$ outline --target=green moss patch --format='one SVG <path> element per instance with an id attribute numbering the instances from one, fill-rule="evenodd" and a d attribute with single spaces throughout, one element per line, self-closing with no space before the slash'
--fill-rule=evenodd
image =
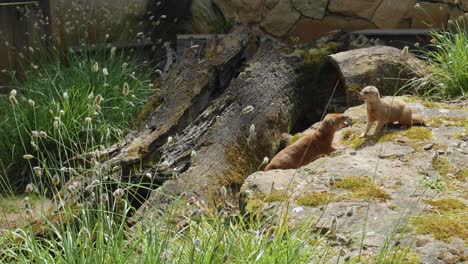
<path id="1" fill-rule="evenodd" d="M 273 190 L 271 193 L 266 196 L 263 200 L 265 202 L 284 202 L 288 200 L 290 196 L 288 192 L 285 190 Z"/>
<path id="2" fill-rule="evenodd" d="M 402 135 L 403 136 L 413 140 L 429 140 L 433 138 L 433 135 L 431 130 L 427 128 L 423 127 L 413 126 L 412 127 L 406 130 L 401 133 Z"/>
<path id="3" fill-rule="evenodd" d="M 429 129 L 424 127 L 412 126 L 412 127 L 406 130 L 399 132 L 388 132 L 380 136 L 378 140 L 379 143 L 385 142 L 394 141 L 401 136 L 408 138 L 408 139 L 421 141 L 428 140 L 432 139 L 433 137 L 432 131 Z"/>
<path id="4" fill-rule="evenodd" d="M 427 213 L 421 216 L 412 219 L 411 223 L 417 233 L 426 234 L 431 234 L 435 238 L 447 242 L 453 237 L 459 237 L 464 240 L 468 240 L 468 216 L 466 212 L 468 209 L 468 205 L 464 202 L 455 198 L 449 197 L 445 197 L 434 200 L 424 200 L 423 202 L 432 206 L 435 212 Z"/>
<path id="5" fill-rule="evenodd" d="M 253 199 L 249 199 L 245 208 L 246 212 L 254 214 L 256 214 L 260 213 L 263 207 L 264 203 L 262 199 L 258 198 L 251 198 Z"/>
<path id="6" fill-rule="evenodd" d="M 346 146 L 354 149 L 358 149 L 363 147 L 366 141 L 366 139 L 365 138 L 361 138 L 360 136 L 362 132 L 360 130 L 356 129 L 348 129 L 343 131 L 342 136 L 340 143 Z"/>
<path id="7" fill-rule="evenodd" d="M 296 203 L 299 205 L 307 206 L 311 207 L 315 207 L 319 205 L 326 204 L 332 201 L 333 201 L 336 196 L 334 193 L 322 192 L 310 192 L 301 196 L 296 199 Z"/>
<path id="8" fill-rule="evenodd" d="M 303 137 L 303 133 L 297 133 L 293 135 L 289 140 L 288 145 L 290 145 L 297 141 L 298 140 L 302 137 Z"/>
<path id="9" fill-rule="evenodd" d="M 446 215 L 428 214 L 426 215 L 414 218 L 411 221 L 412 226 L 417 233 L 424 234 L 430 234 L 435 238 L 449 243 L 449 239 L 453 237 L 459 237 L 464 240 L 468 240 L 468 215 Z"/>
<path id="10" fill-rule="evenodd" d="M 402 100 L 409 103 L 418 103 L 422 105 L 427 108 L 435 108 L 448 109 L 452 109 L 459 110 L 460 108 L 458 105 L 441 103 L 439 102 L 428 101 L 421 98 L 414 97 L 408 96 L 404 96 L 403 95 Z M 465 110 L 465 108 L 461 108 L 464 110 Z"/>
<path id="11" fill-rule="evenodd" d="M 463 169 L 461 170 L 457 173 L 455 174 L 455 178 L 458 180 L 465 182 L 468 180 L 468 169 Z"/>
<path id="12" fill-rule="evenodd" d="M 303 63 L 302 67 L 303 71 L 312 73 L 316 73 L 319 69 L 322 61 L 325 57 L 329 55 L 337 52 L 342 48 L 342 44 L 334 42 L 331 42 L 326 44 L 319 48 L 310 49 L 310 50 L 304 52 L 303 55 Z"/>
<path id="13" fill-rule="evenodd" d="M 335 185 L 338 188 L 346 189 L 351 191 L 355 191 L 364 188 L 370 187 L 373 185 L 371 179 L 371 178 L 364 176 L 348 176 L 350 177 L 346 177 L 341 180 L 336 182 Z"/>
<path id="14" fill-rule="evenodd" d="M 462 201 L 451 197 L 444 197 L 446 198 L 442 198 L 435 200 L 424 200 L 424 203 L 431 205 L 434 209 L 442 213 L 450 213 L 465 212 L 468 210 L 468 206 Z"/>
<path id="15" fill-rule="evenodd" d="M 358 199 L 363 199 L 367 200 L 374 199 L 384 202 L 387 200 L 391 199 L 391 196 L 384 190 L 380 188 L 376 185 L 372 183 L 371 178 L 363 176 L 354 176 L 346 177 L 342 180 L 335 183 L 335 187 L 345 189 L 351 192 L 343 196 L 343 198 Z"/>
<path id="16" fill-rule="evenodd" d="M 468 118 L 463 117 L 451 116 L 436 116 L 438 117 L 433 117 L 429 118 L 428 122 L 430 126 L 436 127 L 440 127 L 443 125 L 447 127 L 466 127 L 468 123 Z"/>

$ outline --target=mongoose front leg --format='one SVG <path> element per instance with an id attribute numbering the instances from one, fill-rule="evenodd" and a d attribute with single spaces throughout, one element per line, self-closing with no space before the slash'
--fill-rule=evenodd
<path id="1" fill-rule="evenodd" d="M 367 123 L 367 125 L 364 133 L 363 134 L 362 133 L 360 137 L 363 138 L 361 137 L 366 137 L 374 123 L 374 121 L 368 120 Z"/>
<path id="2" fill-rule="evenodd" d="M 383 127 L 385 124 L 385 122 L 379 121 L 378 120 L 376 127 L 376 128 L 373 134 L 374 136 L 378 135 L 381 131 Z"/>

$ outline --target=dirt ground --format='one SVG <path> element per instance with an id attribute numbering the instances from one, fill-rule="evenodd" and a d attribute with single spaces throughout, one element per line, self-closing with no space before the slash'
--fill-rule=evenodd
<path id="1" fill-rule="evenodd" d="M 52 204 L 50 200 L 38 198 L 39 197 L 30 197 L 29 199 L 30 209 L 28 213 L 25 204 L 25 196 L 17 196 L 15 197 L 0 197 L 0 235 L 4 234 L 7 230 L 13 230 L 16 228 L 24 226 L 29 223 L 39 218 L 42 213 L 47 212 L 48 208 L 50 208 Z"/>

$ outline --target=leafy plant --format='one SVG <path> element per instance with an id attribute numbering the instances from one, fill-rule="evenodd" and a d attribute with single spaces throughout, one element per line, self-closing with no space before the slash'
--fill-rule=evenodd
<path id="1" fill-rule="evenodd" d="M 429 49 L 420 51 L 427 60 L 427 64 L 428 68 L 432 74 L 429 78 L 431 88 L 425 92 L 426 96 L 432 97 L 449 98 L 461 97 L 466 99 L 468 92 L 468 70 L 466 66 L 468 63 L 468 35 L 467 31 L 466 18 L 462 16 L 454 22 L 450 21 L 448 29 L 443 31 L 435 31 L 430 34 L 432 43 Z M 410 84 L 418 84 L 428 80 L 422 80 L 414 81 Z"/>

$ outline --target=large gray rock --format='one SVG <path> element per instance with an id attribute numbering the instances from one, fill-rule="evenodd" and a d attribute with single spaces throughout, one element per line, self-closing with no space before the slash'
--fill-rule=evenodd
<path id="1" fill-rule="evenodd" d="M 411 107 L 417 112 L 430 116 L 429 126 L 421 130 L 432 135 L 432 139 L 418 139 L 418 136 L 399 128 L 388 128 L 387 132 L 393 132 L 382 143 L 369 138 L 358 150 L 347 146 L 350 141 L 342 139 L 347 135 L 357 135 L 364 130 L 365 122 L 365 110 L 363 106 L 351 108 L 345 113 L 354 118 L 354 126 L 338 132 L 335 137 L 335 145 L 344 148 L 327 157 L 323 157 L 297 170 L 276 170 L 254 173 L 247 178 L 241 190 L 241 196 L 246 209 L 264 216 L 278 217 L 283 212 L 288 211 L 288 225 L 295 226 L 303 224 L 310 224 L 311 218 L 314 226 L 324 232 L 331 231 L 327 237 L 338 251 L 343 247 L 349 257 L 357 256 L 362 241 L 364 255 L 375 256 L 384 245 L 394 245 L 398 243 L 402 247 L 408 247 L 417 255 L 422 263 L 449 263 L 454 259 L 461 258 L 468 249 L 465 241 L 454 236 L 448 240 L 436 239 L 430 234 L 426 235 L 415 232 L 411 224 L 412 217 L 423 215 L 437 215 L 442 212 L 434 212 L 424 200 L 445 197 L 453 197 L 468 205 L 468 197 L 464 193 L 468 186 L 468 182 L 437 170 L 433 162 L 434 152 L 442 148 L 448 148 L 438 159 L 450 161 L 451 166 L 459 170 L 467 170 L 466 162 L 468 149 L 464 138 L 453 136 L 465 133 L 463 122 L 468 122 L 468 110 L 455 110 L 436 108 L 426 108 L 419 103 L 410 103 Z M 351 191 L 340 187 L 340 183 L 367 175 L 373 182 L 373 190 L 377 193 L 368 200 Z M 334 199 L 310 206 L 304 205 L 301 198 L 310 193 L 325 193 Z M 440 192 L 430 187 L 438 178 L 451 185 L 450 192 Z M 424 150 L 421 146 L 430 143 L 434 144 L 433 150 Z M 456 125 L 447 120 L 457 118 L 460 122 Z M 420 127 L 413 131 L 421 131 Z"/>
<path id="2" fill-rule="evenodd" d="M 274 9 L 269 12 L 260 24 L 263 29 L 270 34 L 276 37 L 283 37 L 292 27 L 297 21 L 300 17 L 300 13 L 296 11 L 292 5 L 290 0 L 280 0 L 277 4 Z"/>
<path id="3" fill-rule="evenodd" d="M 396 48 L 385 46 L 374 46 L 372 47 L 358 49 L 342 52 L 328 56 L 327 61 L 330 65 L 326 64 L 323 69 L 324 74 L 320 75 L 325 78 L 331 78 L 326 74 L 335 71 L 337 73 L 333 75 L 339 79 L 329 82 L 335 85 L 337 80 L 346 93 L 348 106 L 353 106 L 359 104 L 358 93 L 364 86 L 373 85 L 378 87 L 382 95 L 394 95 L 405 82 L 400 80 L 407 80 L 413 78 L 422 78 L 428 76 L 429 74 L 422 61 L 412 55 L 408 55 L 407 59 L 402 58 L 402 51 Z"/>
<path id="4" fill-rule="evenodd" d="M 326 11 L 327 3 L 328 5 L 328 0 L 292 0 L 292 3 L 296 10 L 300 12 L 303 16 L 310 18 L 317 19 L 322 19 L 324 16 Z"/>

